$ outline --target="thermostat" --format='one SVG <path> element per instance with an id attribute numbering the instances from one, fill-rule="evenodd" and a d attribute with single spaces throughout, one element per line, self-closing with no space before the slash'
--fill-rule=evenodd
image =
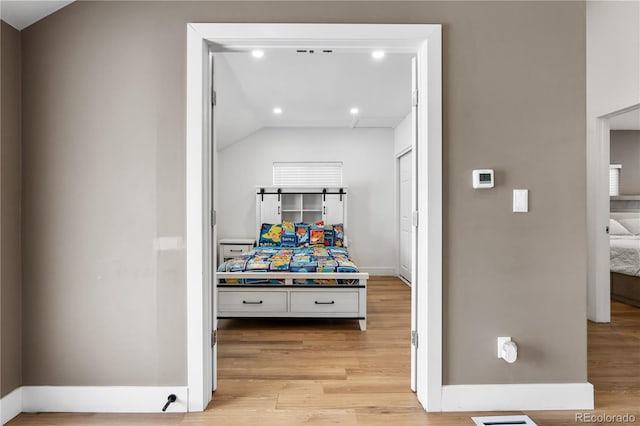
<path id="1" fill-rule="evenodd" d="M 473 188 L 478 189 L 485 189 L 494 187 L 494 170 L 490 169 L 484 169 L 480 170 L 473 170 Z"/>

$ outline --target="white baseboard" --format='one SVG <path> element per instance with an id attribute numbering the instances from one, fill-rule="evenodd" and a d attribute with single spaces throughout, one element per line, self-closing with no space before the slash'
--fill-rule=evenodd
<path id="1" fill-rule="evenodd" d="M 22 412 L 23 400 L 22 388 L 20 387 L 8 394 L 1 399 L 0 404 L 0 416 L 2 426 L 7 423 L 15 417 Z"/>
<path id="2" fill-rule="evenodd" d="M 123 386 L 22 386 L 22 412 L 81 412 L 104 413 L 150 413 L 161 412 L 169 394 L 175 394 L 178 399 L 170 405 L 165 412 L 188 412 L 188 390 L 187 386 L 145 387 Z"/>
<path id="3" fill-rule="evenodd" d="M 409 287 L 411 287 L 411 283 L 403 277 L 401 275 L 397 275 L 398 278 L 405 284 Z"/>
<path id="4" fill-rule="evenodd" d="M 397 275 L 395 267 L 358 267 L 359 272 L 369 273 L 372 276 L 395 276 Z"/>
<path id="5" fill-rule="evenodd" d="M 442 387 L 442 411 L 511 411 L 534 410 L 545 410 L 594 409 L 594 394 L 593 385 L 589 383 L 560 383 L 558 384 L 503 384 L 481 385 L 450 385 Z"/>

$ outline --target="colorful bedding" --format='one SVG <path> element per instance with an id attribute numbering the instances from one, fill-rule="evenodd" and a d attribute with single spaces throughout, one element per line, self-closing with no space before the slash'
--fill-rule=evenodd
<path id="1" fill-rule="evenodd" d="M 300 272 L 353 273 L 358 272 L 357 267 L 350 258 L 348 252 L 344 247 L 326 246 L 319 247 L 255 247 L 250 252 L 244 253 L 239 257 L 223 262 L 218 268 L 218 272 Z M 346 280 L 324 279 L 320 280 L 302 279 L 296 279 L 293 284 L 357 284 L 358 280 Z M 282 280 L 252 279 L 228 279 L 220 283 L 235 284 L 282 284 Z"/>

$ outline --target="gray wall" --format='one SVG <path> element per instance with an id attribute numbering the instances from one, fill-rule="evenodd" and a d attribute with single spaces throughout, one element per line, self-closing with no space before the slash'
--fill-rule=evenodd
<path id="1" fill-rule="evenodd" d="M 185 236 L 185 51 L 187 22 L 279 22 L 444 23 L 444 383 L 486 383 L 586 382 L 585 75 L 585 4 L 580 2 L 210 2 L 191 2 L 77 2 L 23 32 L 24 123 L 24 378 L 26 384 L 78 385 L 186 383 L 185 252 L 154 252 L 155 238 Z M 495 358 L 496 336 L 511 335 L 520 345 L 520 360 L 511 366 Z M 497 187 L 490 191 L 473 191 L 470 181 L 472 168 L 496 168 Z M 511 214 L 511 189 L 529 188 L 531 213 Z"/>
<path id="2" fill-rule="evenodd" d="M 0 361 L 0 397 L 3 397 L 22 384 L 22 322 L 20 232 L 20 210 L 21 174 L 20 141 L 21 135 L 20 120 L 21 100 L 20 81 L 20 33 L 4 21 L 0 21 L 1 60 L 0 157 L 0 315 L 1 326 Z"/>
<path id="3" fill-rule="evenodd" d="M 640 130 L 615 130 L 610 132 L 610 164 L 622 164 L 620 180 L 620 195 L 640 195 Z"/>

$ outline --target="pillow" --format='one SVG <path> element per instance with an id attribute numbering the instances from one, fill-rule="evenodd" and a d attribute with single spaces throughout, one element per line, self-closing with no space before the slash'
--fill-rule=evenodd
<path id="1" fill-rule="evenodd" d="M 296 243 L 295 243 L 297 247 L 307 247 L 309 244 L 309 228 L 310 228 L 308 224 L 300 223 L 296 223 L 295 225 Z"/>
<path id="2" fill-rule="evenodd" d="M 295 227 L 293 223 L 286 221 L 282 221 L 282 226 L 280 243 L 282 247 L 296 247 L 296 240 Z"/>
<path id="3" fill-rule="evenodd" d="M 259 244 L 261 246 L 280 246 L 282 227 L 278 224 L 266 224 L 262 224 L 261 228 Z"/>
<path id="4" fill-rule="evenodd" d="M 310 240 L 309 245 L 312 247 L 319 247 L 324 246 L 324 223 L 322 220 L 311 225 L 310 230 Z"/>
<path id="5" fill-rule="evenodd" d="M 334 246 L 340 247 L 344 247 L 345 246 L 344 241 L 344 231 L 343 224 L 335 224 L 333 225 L 334 237 Z"/>
<path id="6" fill-rule="evenodd" d="M 629 230 L 624 227 L 621 223 L 614 219 L 610 219 L 609 228 L 609 234 L 612 235 L 633 235 Z"/>
<path id="7" fill-rule="evenodd" d="M 324 245 L 327 246 L 334 246 L 335 235 L 334 230 L 332 225 L 325 225 L 324 228 Z"/>
<path id="8" fill-rule="evenodd" d="M 640 235 L 640 217 L 626 217 L 618 220 L 619 224 L 631 234 L 634 235 Z M 622 235 L 627 235 L 626 233 Z"/>

